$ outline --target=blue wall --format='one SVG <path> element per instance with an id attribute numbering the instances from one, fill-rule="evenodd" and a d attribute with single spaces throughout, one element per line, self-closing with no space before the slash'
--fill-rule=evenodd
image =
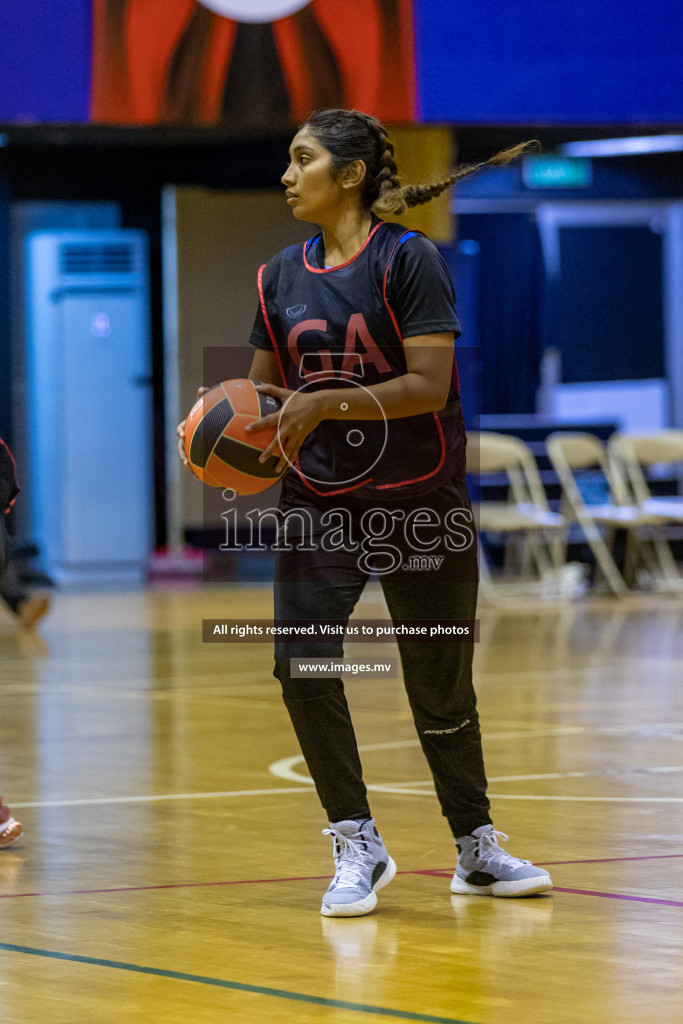
<path id="1" fill-rule="evenodd" d="M 81 122 L 88 119 L 90 80 L 91 24 L 91 0 L 16 0 L 3 4 L 0 19 L 0 121 L 50 122 Z"/>
<path id="2" fill-rule="evenodd" d="M 421 120 L 467 123 L 661 123 L 683 121 L 683 65 L 680 54 L 683 37 L 683 8 L 669 0 L 573 0 L 415 0 L 418 59 L 418 107 Z"/>

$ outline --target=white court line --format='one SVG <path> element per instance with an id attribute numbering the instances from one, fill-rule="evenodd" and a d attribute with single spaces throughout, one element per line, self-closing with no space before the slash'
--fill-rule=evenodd
<path id="1" fill-rule="evenodd" d="M 624 797 L 592 796 L 555 795 L 505 794 L 488 792 L 488 796 L 491 801 L 502 800 L 536 801 L 581 802 L 615 802 L 638 803 L 683 803 L 683 797 L 660 797 L 632 796 Z M 397 784 L 367 784 L 368 791 L 388 793 L 394 795 L 424 796 L 435 797 L 434 790 L 417 789 L 409 788 L 416 783 L 407 783 L 404 787 Z"/>
<path id="2" fill-rule="evenodd" d="M 662 798 L 658 797 L 610 797 L 588 796 L 550 795 L 546 796 L 540 795 L 505 794 L 487 794 L 491 800 L 517 800 L 575 802 L 614 802 L 637 803 L 683 803 L 683 797 Z"/>
<path id="3" fill-rule="evenodd" d="M 683 798 L 653 797 L 639 796 L 615 797 L 555 795 L 502 794 L 489 794 L 490 799 L 574 802 L 633 802 L 656 803 L 683 803 Z M 433 789 L 423 789 L 411 788 L 418 786 L 422 787 L 433 786 L 430 780 L 404 783 L 367 784 L 368 791 L 390 793 L 388 794 L 434 797 Z M 269 767 L 269 772 L 284 780 L 294 781 L 313 786 L 313 780 L 308 776 L 294 770 L 295 765 L 305 763 L 301 754 L 278 760 Z M 549 773 L 544 775 L 512 776 L 492 778 L 488 782 L 516 781 L 594 776 L 595 772 L 569 772 L 567 773 Z M 407 740 L 384 744 L 376 744 L 359 746 L 360 752 L 385 748 L 415 745 L 419 741 Z M 656 771 L 682 771 L 682 767 L 675 766 L 651 770 Z"/>
<path id="4" fill-rule="evenodd" d="M 534 730 L 521 730 L 488 734 L 484 736 L 484 740 L 546 737 L 551 736 L 578 735 L 586 731 L 582 727 L 564 726 L 546 729 Z M 284 780 L 312 784 L 311 778 L 294 770 L 295 765 L 305 763 L 302 755 L 298 754 L 287 758 L 280 759 L 269 766 L 269 772 L 279 778 Z M 412 747 L 419 747 L 419 740 L 417 738 L 372 744 L 359 745 L 358 750 L 362 753 L 381 750 L 397 749 Z"/>
<path id="5" fill-rule="evenodd" d="M 313 781 L 310 777 L 294 770 L 294 766 L 305 763 L 303 757 L 299 754 L 276 762 L 268 768 L 271 773 L 284 780 L 296 782 L 297 786 L 262 789 L 223 791 L 200 793 L 157 794 L 119 797 L 107 797 L 12 803 L 12 807 L 19 809 L 124 804 L 205 799 L 218 799 L 247 796 L 259 796 L 311 792 Z M 683 803 L 683 798 L 634 796 L 619 797 L 515 794 L 490 794 L 491 800 L 509 800 L 583 802 Z M 683 771 L 683 766 L 665 766 L 641 769 L 606 769 L 604 773 L 593 771 L 504 776 L 489 778 L 490 783 L 510 781 L 557 779 L 626 773 L 670 773 Z M 367 790 L 391 794 L 434 797 L 432 780 L 421 781 L 368 784 Z M 359 746 L 361 752 L 385 749 L 395 749 L 418 745 L 418 740 L 405 740 Z M 548 735 L 547 729 L 531 733 L 527 731 L 514 734 L 519 736 Z M 497 733 L 494 737 L 505 735 Z"/>
<path id="6" fill-rule="evenodd" d="M 503 800 L 534 801 L 584 802 L 616 802 L 639 803 L 683 803 L 683 797 L 612 797 L 590 796 L 554 795 L 504 794 L 487 793 L 490 801 Z M 415 784 L 408 783 L 404 788 L 394 784 L 367 784 L 367 790 L 375 792 L 382 792 L 397 795 L 424 796 L 435 797 L 435 792 L 409 788 Z"/>
<path id="7" fill-rule="evenodd" d="M 243 790 L 216 792 L 142 795 L 138 796 L 73 799 L 19 803 L 12 800 L 12 808 L 39 808 L 77 806 L 139 803 L 162 801 L 209 799 L 246 796 L 254 796 L 271 795 L 285 793 L 310 793 L 310 786 L 297 786 L 255 790 Z"/>
<path id="8" fill-rule="evenodd" d="M 151 803 L 159 801 L 168 801 L 227 798 L 245 796 L 255 796 L 300 793 L 311 793 L 313 788 L 309 785 L 289 788 L 285 787 L 274 789 L 231 791 L 211 793 L 158 794 L 152 795 L 27 802 L 12 802 L 12 809 L 55 808 L 100 805 L 142 803 Z M 488 794 L 491 800 L 582 802 L 670 803 L 683 803 L 683 798 L 574 796 L 564 795 L 494 794 Z M 399 784 L 372 784 L 367 786 L 368 790 L 396 795 L 406 795 L 435 797 L 433 792 L 408 788 L 416 783 L 410 783 L 403 787 Z"/>
<path id="9" fill-rule="evenodd" d="M 628 775 L 671 773 L 678 773 L 683 772 L 683 766 L 668 766 L 666 767 L 647 767 L 607 768 L 601 770 L 515 775 L 492 777 L 488 779 L 489 783 L 502 782 L 573 778 L 588 777 L 610 777 Z"/>
<path id="10" fill-rule="evenodd" d="M 567 778 L 608 774 L 629 773 L 672 772 L 683 771 L 683 766 L 671 766 L 637 769 L 633 768 L 617 769 L 606 769 L 602 772 L 598 771 L 514 775 L 488 778 L 489 783 L 497 782 Z M 269 772 L 279 778 L 288 781 L 310 785 L 314 782 L 309 776 L 295 770 L 295 765 L 304 764 L 304 757 L 299 754 L 273 762 L 269 767 Z M 553 735 L 566 735 L 565 727 L 555 731 L 541 730 L 532 732 L 500 733 L 484 736 L 485 740 L 500 738 L 523 738 Z M 419 741 L 411 739 L 386 743 L 360 745 L 358 748 L 361 753 L 386 749 L 395 749 L 419 746 Z M 431 782 L 414 781 L 405 785 L 427 785 Z M 402 783 L 386 783 L 385 786 L 400 786 Z M 660 728 L 658 725 L 651 728 Z"/>

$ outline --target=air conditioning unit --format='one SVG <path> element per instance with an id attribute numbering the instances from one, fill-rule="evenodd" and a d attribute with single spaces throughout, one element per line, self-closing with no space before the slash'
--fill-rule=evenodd
<path id="1" fill-rule="evenodd" d="M 151 357 L 147 241 L 143 232 L 126 229 L 40 232 L 27 235 L 25 253 L 28 420 L 29 424 L 31 528 L 43 568 L 58 582 L 140 578 L 152 544 L 153 508 L 151 392 Z"/>

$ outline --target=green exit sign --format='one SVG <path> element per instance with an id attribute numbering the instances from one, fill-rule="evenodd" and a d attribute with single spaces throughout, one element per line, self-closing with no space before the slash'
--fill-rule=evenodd
<path id="1" fill-rule="evenodd" d="M 592 183 L 592 161 L 587 158 L 579 158 L 548 156 L 527 156 L 523 161 L 522 174 L 525 185 L 530 188 L 573 188 L 586 187 Z"/>

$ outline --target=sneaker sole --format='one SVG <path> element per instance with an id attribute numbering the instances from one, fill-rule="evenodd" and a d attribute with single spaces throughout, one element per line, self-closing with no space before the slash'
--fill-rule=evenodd
<path id="1" fill-rule="evenodd" d="M 389 856 L 386 869 L 375 884 L 370 894 L 362 900 L 351 904 L 334 904 L 328 907 L 323 903 L 321 909 L 322 916 L 331 917 L 351 917 L 362 916 L 371 912 L 377 906 L 377 899 L 376 892 L 386 886 L 394 878 L 397 868 L 396 863 Z"/>
<path id="2" fill-rule="evenodd" d="M 552 882 L 549 874 L 544 874 L 535 877 L 513 881 L 499 881 L 486 886 L 474 886 L 455 876 L 452 881 L 450 887 L 451 892 L 456 894 L 510 898 L 521 897 L 539 894 L 552 889 Z"/>
<path id="3" fill-rule="evenodd" d="M 7 824 L 0 826 L 0 849 L 6 848 L 12 843 L 19 839 L 22 834 L 22 827 L 19 822 L 12 820 Z"/>

